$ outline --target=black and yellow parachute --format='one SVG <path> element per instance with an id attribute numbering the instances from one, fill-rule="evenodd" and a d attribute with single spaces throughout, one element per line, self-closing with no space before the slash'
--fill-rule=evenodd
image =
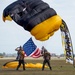
<path id="1" fill-rule="evenodd" d="M 59 29 L 60 29 L 62 33 L 64 29 L 63 28 L 63 24 L 64 26 L 67 24 L 63 23 L 63 22 L 62 18 L 58 15 L 56 11 L 52 8 L 45 2 L 41 0 L 18 0 L 14 2 L 6 7 L 3 12 L 3 21 L 7 20 L 11 20 L 9 21 L 13 20 L 19 25 L 23 27 L 23 28 L 31 33 L 37 40 L 44 41 L 48 39 Z M 66 44 L 67 46 L 67 42 L 64 46 L 64 48 Z M 70 41 L 71 46 L 72 48 L 72 45 Z M 64 34 L 66 35 L 65 31 Z M 69 46 L 68 46 L 69 48 L 71 47 Z M 70 53 L 69 55 L 71 55 Z M 66 28 L 65 29 L 66 31 Z M 65 40 L 64 41 L 65 43 Z"/>
<path id="2" fill-rule="evenodd" d="M 3 20 L 5 21 L 6 19 L 10 19 L 6 17 L 10 17 L 13 18 L 9 20 L 12 20 L 13 19 L 17 24 L 21 26 L 26 30 L 30 32 L 37 40 L 41 40 L 42 41 L 47 39 L 54 34 L 54 32 L 58 30 L 59 29 L 61 24 L 62 24 L 62 21 L 59 15 L 58 16 L 56 12 L 53 8 L 49 7 L 49 5 L 41 0 L 19 0 L 15 2 L 6 7 L 3 12 Z"/>

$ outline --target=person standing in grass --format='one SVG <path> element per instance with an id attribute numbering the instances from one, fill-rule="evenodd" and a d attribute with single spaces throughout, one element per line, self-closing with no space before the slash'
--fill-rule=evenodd
<path id="1" fill-rule="evenodd" d="M 50 54 L 44 47 L 43 45 L 42 50 L 42 55 L 44 60 L 43 63 L 42 70 L 43 72 L 46 62 L 48 65 L 50 70 L 52 70 L 52 68 L 50 64 L 51 55 Z"/>
<path id="2" fill-rule="evenodd" d="M 24 60 L 25 54 L 23 49 L 20 45 L 19 50 L 16 49 L 18 48 L 14 49 L 18 51 L 17 59 L 19 62 L 18 61 L 18 65 L 16 69 L 17 70 L 18 70 L 22 63 L 23 67 L 23 70 L 25 70 L 25 64 Z"/>

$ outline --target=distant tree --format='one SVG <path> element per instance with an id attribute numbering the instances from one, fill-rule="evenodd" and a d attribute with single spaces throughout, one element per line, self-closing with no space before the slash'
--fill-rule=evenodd
<path id="1" fill-rule="evenodd" d="M 3 52 L 3 56 L 7 55 L 5 54 L 7 53 Z"/>
<path id="2" fill-rule="evenodd" d="M 3 56 L 2 52 L 1 54 L 0 52 L 0 56 Z"/>
<path id="3" fill-rule="evenodd" d="M 52 57 L 56 57 L 57 55 L 54 53 L 51 54 Z"/>
<path id="4" fill-rule="evenodd" d="M 64 54 L 60 54 L 60 57 L 64 57 L 66 55 Z"/>

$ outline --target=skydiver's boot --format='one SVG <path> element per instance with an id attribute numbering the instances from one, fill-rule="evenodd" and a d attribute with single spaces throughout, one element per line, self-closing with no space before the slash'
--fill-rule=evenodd
<path id="1" fill-rule="evenodd" d="M 24 64 L 23 66 L 23 70 L 26 70 Z"/>
<path id="2" fill-rule="evenodd" d="M 50 67 L 50 70 L 52 70 L 52 67 Z"/>
<path id="3" fill-rule="evenodd" d="M 17 71 L 19 69 L 20 65 L 18 65 L 16 69 Z"/>
<path id="4" fill-rule="evenodd" d="M 18 70 L 18 69 L 19 68 L 15 69 Z"/>
<path id="5" fill-rule="evenodd" d="M 42 71 L 44 70 L 44 66 L 43 64 Z"/>

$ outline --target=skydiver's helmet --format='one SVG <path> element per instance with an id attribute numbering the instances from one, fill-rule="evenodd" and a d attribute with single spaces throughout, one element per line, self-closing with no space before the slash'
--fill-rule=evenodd
<path id="1" fill-rule="evenodd" d="M 42 46 L 42 49 L 44 49 L 44 46 Z"/>
<path id="2" fill-rule="evenodd" d="M 42 47 L 41 54 L 44 54 L 46 51 L 47 53 L 47 51 L 43 45 Z"/>
<path id="3" fill-rule="evenodd" d="M 20 45 L 19 50 L 23 51 L 23 47 L 21 46 Z"/>

